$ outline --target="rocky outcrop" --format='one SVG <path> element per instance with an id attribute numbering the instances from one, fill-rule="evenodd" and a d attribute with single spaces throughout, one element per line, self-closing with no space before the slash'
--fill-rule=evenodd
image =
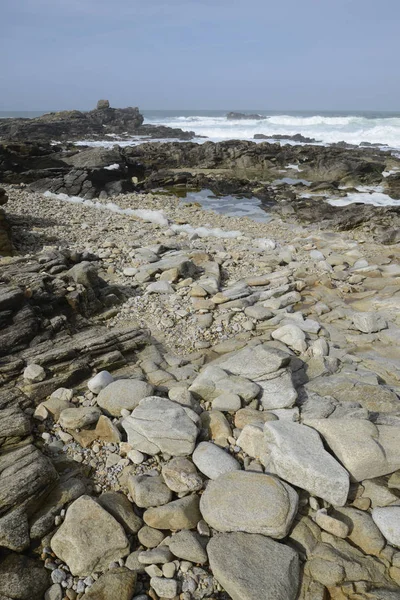
<path id="1" fill-rule="evenodd" d="M 229 112 L 225 117 L 229 120 L 261 120 L 268 119 L 268 117 L 267 116 L 263 116 L 259 114 L 249 114 L 238 112 Z"/>

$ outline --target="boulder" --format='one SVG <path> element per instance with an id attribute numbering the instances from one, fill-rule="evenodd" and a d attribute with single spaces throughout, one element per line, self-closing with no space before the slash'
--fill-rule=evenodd
<path id="1" fill-rule="evenodd" d="M 306 490 L 311 494 L 321 498 L 332 504 L 342 506 L 346 503 L 349 489 L 349 476 L 347 472 L 325 449 L 318 433 L 309 427 L 288 421 L 275 421 L 265 423 L 264 427 L 265 453 L 261 460 L 268 470 L 271 465 L 274 472 L 282 479 L 296 486 Z"/>
<path id="2" fill-rule="evenodd" d="M 50 585 L 51 581 L 49 571 L 45 569 L 43 565 L 40 561 L 21 555 L 10 553 L 0 564 L 0 598 L 6 600 L 42 600 L 46 590 Z"/>
<path id="3" fill-rule="evenodd" d="M 114 517 L 105 510 L 94 500 L 88 496 L 82 496 L 69 506 L 63 523 L 52 538 L 50 545 L 55 555 L 67 564 L 73 576 L 90 576 L 93 572 L 106 570 L 110 563 L 129 555 L 130 545 L 123 528 Z"/>
<path id="4" fill-rule="evenodd" d="M 372 518 L 382 534 L 390 544 L 400 549 L 400 505 L 396 506 L 374 508 L 372 512 Z"/>
<path id="5" fill-rule="evenodd" d="M 296 600 L 300 577 L 300 567 L 297 553 L 291 548 L 261 535 L 238 532 L 232 533 L 219 534 L 213 537 L 208 544 L 207 549 L 210 565 L 214 576 L 220 584 L 227 592 L 233 600 Z"/>
<path id="6" fill-rule="evenodd" d="M 111 383 L 101 390 L 97 398 L 97 403 L 107 415 L 117 417 L 121 416 L 121 409 L 133 411 L 138 405 L 142 399 L 150 396 L 153 392 L 153 386 L 143 381 L 136 379 L 121 379 Z"/>
<path id="7" fill-rule="evenodd" d="M 400 430 L 399 426 L 376 425 L 364 419 L 339 418 L 335 419 L 309 419 L 305 423 L 319 432 L 334 454 L 340 461 L 356 482 L 377 477 L 390 473 L 400 468 L 400 454 L 398 450 Z"/>
<path id="8" fill-rule="evenodd" d="M 279 539 L 286 536 L 297 511 L 298 501 L 297 493 L 287 484 L 274 477 L 265 474 L 247 471 L 235 471 L 220 476 L 215 481 L 210 481 L 205 491 L 201 497 L 200 509 L 204 519 L 210 526 L 221 532 L 242 531 L 249 533 L 258 533 Z"/>
<path id="9" fill-rule="evenodd" d="M 128 442 L 135 449 L 150 455 L 154 455 L 160 452 L 165 452 L 173 456 L 181 456 L 188 455 L 193 452 L 198 431 L 195 424 L 182 406 L 167 399 L 154 396 L 143 399 L 133 412 L 131 416 L 124 419 L 122 425 L 128 436 Z"/>

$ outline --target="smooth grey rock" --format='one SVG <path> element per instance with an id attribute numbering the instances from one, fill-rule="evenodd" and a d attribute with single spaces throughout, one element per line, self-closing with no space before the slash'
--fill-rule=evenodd
<path id="1" fill-rule="evenodd" d="M 363 333 L 369 334 L 377 332 L 387 328 L 387 323 L 385 319 L 380 315 L 372 312 L 360 312 L 352 314 L 354 315 L 352 317 L 354 328 Z"/>
<path id="2" fill-rule="evenodd" d="M 148 285 L 146 289 L 147 293 L 152 294 L 150 293 L 165 294 L 173 294 L 175 291 L 173 287 L 169 282 L 165 281 L 158 281 L 152 283 Z"/>
<path id="3" fill-rule="evenodd" d="M 280 327 L 271 334 L 273 339 L 281 341 L 294 351 L 301 353 L 305 352 L 307 348 L 306 337 L 304 331 L 294 324 L 288 324 Z"/>
<path id="4" fill-rule="evenodd" d="M 132 600 L 136 584 L 136 573 L 129 569 L 124 567 L 116 567 L 102 574 L 90 587 L 86 589 L 84 596 L 85 600 Z"/>
<path id="5" fill-rule="evenodd" d="M 145 523 L 151 527 L 163 530 L 172 530 L 191 529 L 195 527 L 202 517 L 199 508 L 199 498 L 196 494 L 192 494 L 159 507 L 150 508 L 145 511 L 143 517 Z"/>
<path id="6" fill-rule="evenodd" d="M 151 577 L 150 584 L 153 589 L 160 598 L 171 599 L 175 598 L 178 593 L 178 584 L 176 580 L 172 579 L 168 579 L 161 577 Z"/>
<path id="7" fill-rule="evenodd" d="M 172 493 L 163 480 L 162 476 L 155 476 L 140 475 L 136 476 L 130 476 L 128 479 L 128 488 L 133 500 L 138 507 L 147 508 L 167 504 L 172 498 Z"/>
<path id="8" fill-rule="evenodd" d="M 253 347 L 248 346 L 232 354 L 217 360 L 217 366 L 233 374 L 242 376 L 257 382 L 263 379 L 265 375 L 275 372 L 288 365 L 290 358 L 288 354 L 265 344 L 261 344 Z"/>
<path id="9" fill-rule="evenodd" d="M 170 550 L 167 545 L 163 545 L 156 548 L 141 552 L 138 557 L 139 563 L 149 565 L 154 564 L 165 564 L 173 560 L 174 558 Z"/>
<path id="10" fill-rule="evenodd" d="M 241 400 L 239 395 L 229 392 L 225 392 L 215 398 L 212 402 L 212 410 L 219 410 L 223 412 L 235 412 L 241 408 Z"/>
<path id="11" fill-rule="evenodd" d="M 89 496 L 82 496 L 69 506 L 63 523 L 52 538 L 50 544 L 55 555 L 68 565 L 72 574 L 76 576 L 90 576 L 93 572 L 106 570 L 111 562 L 119 559 L 129 554 L 130 545 L 122 526 L 105 510 Z"/>
<path id="12" fill-rule="evenodd" d="M 205 400 L 213 400 L 217 398 L 222 394 L 227 393 L 235 394 L 241 397 L 245 402 L 249 402 L 257 396 L 260 390 L 259 386 L 245 377 L 234 375 L 230 375 L 224 370 L 217 366 L 208 366 L 196 377 L 189 389 L 189 391 Z"/>
<path id="13" fill-rule="evenodd" d="M 260 399 L 263 407 L 266 410 L 280 409 L 289 408 L 293 406 L 297 398 L 297 393 L 292 380 L 292 375 L 289 369 L 282 369 L 271 375 L 266 375 L 264 379 L 258 382 L 261 388 L 261 395 Z"/>
<path id="14" fill-rule="evenodd" d="M 309 419 L 305 423 L 318 431 L 336 456 L 355 480 L 360 481 L 377 477 L 390 473 L 400 468 L 399 438 L 400 434 L 400 427 L 381 425 L 375 425 L 368 420 L 347 418 L 341 419 Z"/>
<path id="15" fill-rule="evenodd" d="M 226 590 L 233 600 L 286 600 L 293 600 L 297 598 L 300 576 L 299 562 L 297 553 L 291 548 L 261 535 L 244 533 L 227 533 L 214 536 L 210 541 L 207 548 L 210 564 L 213 574 L 222 587 Z"/>
<path id="16" fill-rule="evenodd" d="M 195 424 L 182 406 L 167 399 L 153 396 L 141 401 L 130 417 L 125 418 L 122 422 L 122 426 L 126 430 L 128 437 L 128 443 L 138 450 L 150 455 L 154 455 L 160 452 L 164 452 L 174 456 L 181 456 L 188 455 L 193 452 L 198 431 Z"/>
<path id="17" fill-rule="evenodd" d="M 195 563 L 204 564 L 207 560 L 207 554 L 204 548 L 204 537 L 202 540 L 199 535 L 192 531 L 186 530 L 182 530 L 171 537 L 169 541 L 169 548 L 174 555 L 179 558 Z"/>
<path id="18" fill-rule="evenodd" d="M 46 592 L 44 598 L 44 600 L 62 600 L 63 598 L 63 593 L 61 585 L 57 583 L 51 586 Z"/>
<path id="19" fill-rule="evenodd" d="M 349 476 L 347 472 L 325 449 L 318 433 L 309 427 L 288 421 L 267 422 L 264 426 L 265 455 L 260 458 L 266 467 L 273 466 L 273 472 L 286 481 L 309 492 L 335 505 L 343 506 L 346 502 L 349 489 Z"/>
<path id="20" fill-rule="evenodd" d="M 114 379 L 108 371 L 105 370 L 98 373 L 88 381 L 88 390 L 97 395 L 104 389 L 114 381 Z"/>
<path id="21" fill-rule="evenodd" d="M 97 500 L 101 506 L 115 518 L 123 527 L 128 534 L 135 534 L 139 531 L 143 524 L 142 519 L 134 513 L 132 504 L 124 494 L 113 491 L 109 491 L 100 495 Z"/>
<path id="22" fill-rule="evenodd" d="M 279 539 L 286 536 L 296 513 L 298 504 L 298 495 L 289 485 L 270 475 L 247 471 L 235 471 L 222 475 L 214 481 L 210 481 L 200 500 L 200 509 L 204 519 L 210 526 L 221 532 L 242 531 L 250 533 L 258 533 Z"/>
<path id="23" fill-rule="evenodd" d="M 199 470 L 210 479 L 216 479 L 221 475 L 228 472 L 236 471 L 241 469 L 240 463 L 232 456 L 227 452 L 215 444 L 208 442 L 201 442 L 196 448 L 192 456 L 192 460 Z"/>
<path id="24" fill-rule="evenodd" d="M 379 529 L 374 522 L 371 516 L 368 512 L 359 510 L 352 507 L 335 508 L 333 516 L 340 519 L 349 526 L 349 538 L 352 543 L 361 549 L 364 553 L 378 556 L 386 543 L 384 538 Z"/>
<path id="25" fill-rule="evenodd" d="M 400 549 L 400 506 L 392 506 L 386 507 L 374 508 L 372 512 L 372 518 L 382 534 L 390 544 Z"/>
<path id="26" fill-rule="evenodd" d="M 96 424 L 102 414 L 100 409 L 96 407 L 80 407 L 76 408 L 69 408 L 62 411 L 59 419 L 59 423 L 63 429 L 82 429 L 90 426 Z"/>
<path id="27" fill-rule="evenodd" d="M 121 416 L 121 410 L 125 409 L 131 411 L 137 407 L 141 400 L 150 396 L 153 392 L 153 386 L 146 382 L 136 379 L 120 379 L 111 383 L 101 390 L 97 398 L 98 405 L 103 409 L 106 414 L 116 417 Z"/>
<path id="28" fill-rule="evenodd" d="M 33 364 L 29 364 L 25 369 L 23 375 L 24 379 L 30 382 L 34 383 L 43 381 L 46 377 L 46 373 L 44 369 L 41 365 Z"/>

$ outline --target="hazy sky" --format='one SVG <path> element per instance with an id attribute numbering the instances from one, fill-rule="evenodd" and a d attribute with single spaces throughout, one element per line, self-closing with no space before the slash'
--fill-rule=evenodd
<path id="1" fill-rule="evenodd" d="M 94 107 L 98 98 L 108 98 L 113 106 L 137 105 L 149 109 L 249 109 L 400 110 L 399 44 L 400 34 L 400 0 L 92 0 L 0 0 L 1 31 L 0 110 L 41 110 Z"/>

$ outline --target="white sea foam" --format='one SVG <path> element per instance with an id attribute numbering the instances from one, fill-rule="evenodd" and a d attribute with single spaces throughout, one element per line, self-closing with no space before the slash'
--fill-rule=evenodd
<path id="1" fill-rule="evenodd" d="M 328 203 L 334 206 L 345 206 L 356 203 L 361 203 L 375 206 L 379 207 L 386 206 L 400 206 L 400 201 L 392 198 L 386 194 L 379 192 L 375 192 L 370 193 L 366 192 L 348 194 L 346 197 L 334 199 L 330 199 Z"/>
<path id="2" fill-rule="evenodd" d="M 43 194 L 45 198 L 50 198 L 64 202 L 81 205 L 103 211 L 109 211 L 115 213 L 131 216 L 165 227 L 169 226 L 170 222 L 163 211 L 152 210 L 148 209 L 124 209 L 116 204 L 111 202 L 104 204 L 100 202 L 82 198 L 77 196 L 69 196 L 63 193 L 59 194 L 47 191 Z M 171 229 L 177 232 L 184 232 L 188 234 L 196 234 L 200 237 L 214 237 L 223 239 L 236 238 L 242 235 L 241 231 L 226 231 L 219 228 L 193 227 L 189 224 L 181 225 L 171 224 Z"/>

